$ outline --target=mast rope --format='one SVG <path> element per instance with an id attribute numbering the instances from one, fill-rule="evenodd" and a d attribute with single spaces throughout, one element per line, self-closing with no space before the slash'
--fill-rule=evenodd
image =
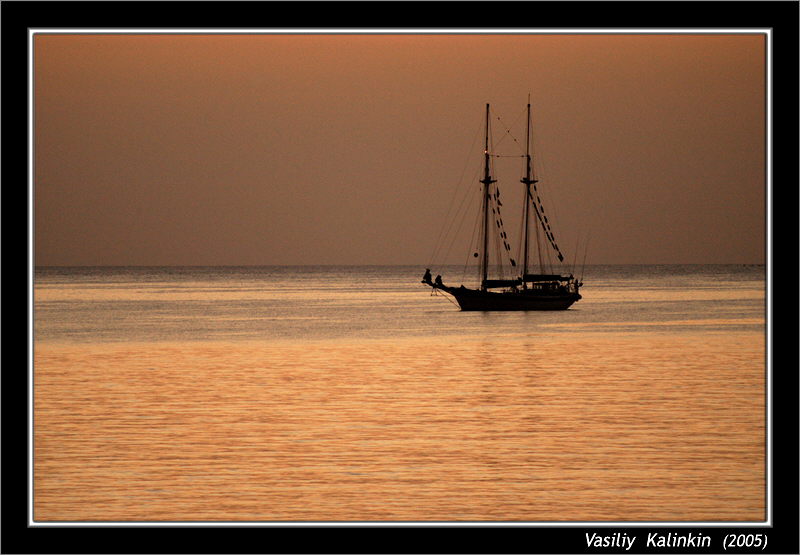
<path id="1" fill-rule="evenodd" d="M 531 194 L 530 196 L 531 202 L 534 207 L 536 214 L 546 238 L 557 255 L 559 262 L 564 263 L 564 257 L 558 245 L 542 202 L 539 191 L 536 184 L 538 180 L 534 179 L 533 186 L 533 191 L 536 196 L 535 200 Z M 537 156 L 537 161 L 539 166 L 544 166 L 544 157 L 540 152 Z M 556 204 L 549 204 L 551 211 L 551 219 L 556 211 Z M 550 259 L 551 251 L 547 251 L 546 256 Z M 552 261 L 549 262 L 552 266 Z"/>
<path id="2" fill-rule="evenodd" d="M 445 236 L 449 235 L 457 219 L 458 220 L 458 224 L 452 234 L 450 242 L 441 258 L 446 260 L 450 253 L 457 238 L 458 238 L 469 211 L 465 206 L 466 201 L 469 199 L 474 199 L 474 194 L 467 193 L 462 199 L 462 202 L 450 223 L 448 230 Z M 437 248 L 437 256 L 441 253 Z M 477 218 L 474 226 L 478 225 Z M 460 220 L 458 217 L 460 212 Z"/>
<path id="3" fill-rule="evenodd" d="M 583 280 L 584 273 L 586 262 L 586 257 L 588 253 L 588 246 L 590 238 L 591 238 L 588 232 L 587 231 L 587 236 L 583 261 L 581 271 L 580 281 L 582 282 Z"/>
<path id="4" fill-rule="evenodd" d="M 469 243 L 471 247 L 466 256 L 466 260 L 464 264 L 461 280 L 463 284 L 465 280 L 471 256 L 471 253 L 475 252 L 477 254 L 478 249 L 477 245 L 480 244 L 482 237 L 482 231 L 480 223 L 480 207 L 479 210 L 476 214 L 473 226 L 472 236 Z M 473 250 L 473 245 L 475 245 L 475 249 Z M 476 240 L 476 234 L 477 236 L 477 243 Z"/>
<path id="5" fill-rule="evenodd" d="M 504 224 L 501 212 L 502 201 L 500 199 L 500 191 L 499 186 L 495 186 L 495 192 L 491 196 L 494 206 L 492 207 L 492 211 L 495 216 L 495 221 L 498 232 L 498 240 L 497 244 L 498 260 L 500 266 L 502 269 L 502 254 L 505 253 L 508 257 L 512 267 L 516 267 L 516 261 L 511 256 L 511 247 L 508 241 L 508 237 L 504 227 Z M 502 240 L 503 248 L 502 252 L 499 243 Z"/>
<path id="6" fill-rule="evenodd" d="M 453 190 L 448 210 L 434 245 L 434 249 L 431 255 L 428 266 L 432 266 L 439 256 L 442 243 L 446 238 L 452 228 L 453 224 L 458 217 L 458 213 L 463 207 L 466 200 L 470 196 L 468 190 L 462 199 L 456 212 L 451 219 L 450 215 L 456 202 L 458 192 L 462 185 L 467 170 L 470 165 L 470 157 L 469 155 L 462 169 L 461 174 Z M 469 151 L 472 154 L 480 134 L 481 128 L 479 125 L 474 135 Z M 461 222 L 463 223 L 463 214 Z M 450 253 L 448 248 L 447 254 Z"/>
<path id="7" fill-rule="evenodd" d="M 442 296 L 450 302 L 454 304 L 454 305 L 458 307 L 459 306 L 450 296 L 446 295 L 440 295 Z M 432 288 L 431 296 L 440 296 L 436 288 Z"/>
<path id="8" fill-rule="evenodd" d="M 507 136 L 512 137 L 511 138 L 517 145 L 520 150 L 524 151 L 521 146 L 518 140 L 514 136 L 511 132 L 510 127 L 506 126 L 504 122 L 501 120 L 500 116 L 496 116 L 496 118 L 501 124 L 503 128 L 505 128 L 506 133 L 503 136 L 497 143 L 499 145 L 503 140 Z M 524 112 L 523 110 L 517 117 L 511 127 L 513 127 Z"/>
<path id="9" fill-rule="evenodd" d="M 563 262 L 563 256 L 557 244 L 546 216 L 537 191 L 536 199 L 534 199 L 533 194 L 529 190 L 528 196 L 543 230 L 550 244 L 557 253 L 559 261 Z M 536 191 L 536 186 L 534 182 L 534 191 Z"/>

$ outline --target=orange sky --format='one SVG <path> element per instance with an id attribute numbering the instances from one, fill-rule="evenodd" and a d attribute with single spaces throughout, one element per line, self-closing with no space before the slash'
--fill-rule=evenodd
<path id="1" fill-rule="evenodd" d="M 478 188 L 468 156 L 487 102 L 504 121 L 515 121 L 531 94 L 538 173 L 556 215 L 554 232 L 571 260 L 576 242 L 590 236 L 589 263 L 765 263 L 765 40 L 763 35 L 295 35 L 73 35 L 40 33 L 34 38 L 35 199 L 35 265 L 426 264 L 463 171 L 468 168 L 461 186 Z M 515 172 L 502 185 L 507 199 L 521 191 Z M 461 263 L 468 248 L 470 225 L 462 249 L 454 248 L 450 262 Z"/>

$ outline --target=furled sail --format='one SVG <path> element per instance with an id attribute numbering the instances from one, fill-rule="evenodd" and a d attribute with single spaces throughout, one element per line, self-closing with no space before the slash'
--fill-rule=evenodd
<path id="1" fill-rule="evenodd" d="M 563 262 L 563 256 L 556 242 L 548 221 L 546 216 L 544 216 L 544 209 L 541 203 L 541 201 L 537 193 L 535 200 L 532 193 L 528 190 L 528 196 L 531 202 L 537 217 L 546 236 L 550 244 L 556 252 L 558 257 L 559 261 Z M 534 184 L 534 190 L 536 189 L 536 185 Z"/>

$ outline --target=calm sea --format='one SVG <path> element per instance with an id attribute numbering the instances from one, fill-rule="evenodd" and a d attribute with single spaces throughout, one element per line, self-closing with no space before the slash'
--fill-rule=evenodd
<path id="1" fill-rule="evenodd" d="M 423 267 L 345 267 L 37 268 L 34 277 L 34 520 L 39 521 L 527 521 L 763 521 L 766 517 L 766 267 L 765 266 L 590 266 L 584 271 L 583 299 L 564 312 L 464 312 L 420 283 Z M 461 267 L 441 270 L 446 282 L 460 283 Z"/>

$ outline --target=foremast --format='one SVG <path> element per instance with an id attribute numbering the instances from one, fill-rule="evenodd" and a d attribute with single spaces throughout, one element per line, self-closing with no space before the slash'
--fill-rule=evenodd
<path id="1" fill-rule="evenodd" d="M 522 284 L 523 289 L 528 287 L 524 277 L 528 274 L 529 258 L 529 224 L 531 189 L 531 185 L 537 182 L 532 176 L 532 163 L 530 150 L 531 122 L 531 106 L 529 97 L 527 108 L 526 154 L 526 174 L 521 180 L 526 189 L 525 193 L 524 212 L 524 236 Z"/>
<path id="2" fill-rule="evenodd" d="M 491 192 L 490 188 L 492 183 L 496 182 L 491 176 L 490 164 L 489 141 L 489 110 L 490 106 L 487 102 L 486 107 L 485 134 L 485 144 L 484 155 L 485 159 L 484 176 L 480 181 L 484 186 L 483 211 L 483 239 L 481 269 L 481 283 L 480 288 L 483 292 L 487 290 L 487 285 L 489 261 L 488 245 L 489 229 L 489 212 Z"/>

